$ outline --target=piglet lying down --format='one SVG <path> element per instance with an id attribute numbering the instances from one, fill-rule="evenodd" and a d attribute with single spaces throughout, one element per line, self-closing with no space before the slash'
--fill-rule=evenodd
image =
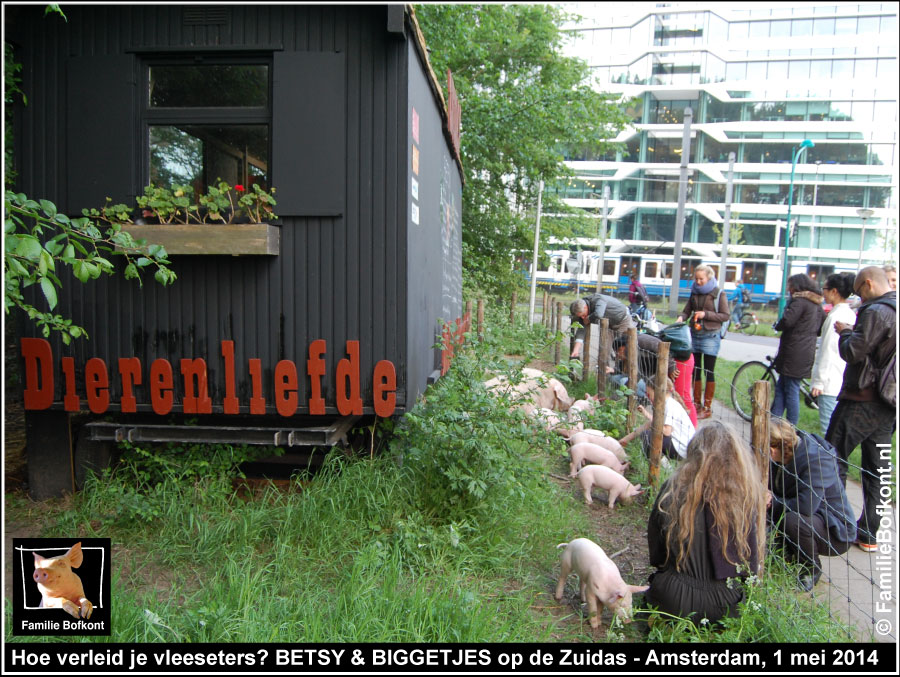
<path id="1" fill-rule="evenodd" d="M 577 538 L 570 542 L 558 544 L 557 548 L 566 547 L 561 557 L 561 571 L 555 595 L 556 600 L 562 599 L 566 580 L 572 571 L 578 575 L 582 602 L 587 602 L 591 627 L 598 628 L 604 605 L 609 605 L 614 614 L 627 624 L 632 621 L 632 593 L 648 591 L 649 586 L 635 586 L 626 584 L 614 562 L 608 557 L 600 546 L 586 538 Z"/>

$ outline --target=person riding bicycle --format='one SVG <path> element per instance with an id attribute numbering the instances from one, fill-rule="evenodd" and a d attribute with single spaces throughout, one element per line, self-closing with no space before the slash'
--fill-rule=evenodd
<path id="1" fill-rule="evenodd" d="M 646 308 L 649 304 L 649 297 L 645 288 L 639 279 L 638 272 L 632 272 L 630 277 L 631 281 L 628 293 L 628 299 L 630 304 L 629 311 L 632 314 L 638 313 Z"/>
<path id="2" fill-rule="evenodd" d="M 733 324 L 738 325 L 742 324 L 743 308 L 743 304 L 750 304 L 751 298 L 749 290 L 742 283 L 737 285 L 730 299 L 729 300 L 733 302 L 732 315 Z"/>

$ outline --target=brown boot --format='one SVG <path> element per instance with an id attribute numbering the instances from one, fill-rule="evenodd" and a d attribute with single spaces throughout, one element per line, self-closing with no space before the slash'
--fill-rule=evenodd
<path id="1" fill-rule="evenodd" d="M 703 409 L 697 413 L 698 419 L 705 419 L 711 417 L 711 407 L 716 386 L 715 381 L 708 381 L 705 386 L 704 401 Z"/>

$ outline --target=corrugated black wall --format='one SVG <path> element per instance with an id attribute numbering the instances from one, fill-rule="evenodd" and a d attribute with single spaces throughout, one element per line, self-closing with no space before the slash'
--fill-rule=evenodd
<path id="1" fill-rule="evenodd" d="M 220 340 L 234 340 L 240 410 L 246 412 L 250 393 L 247 359 L 261 359 L 268 411 L 274 412 L 272 372 L 279 359 L 294 360 L 300 374 L 300 412 L 305 410 L 310 382 L 305 377 L 309 344 L 318 338 L 328 341 L 324 397 L 331 411 L 334 406 L 334 374 L 347 340 L 360 340 L 362 395 L 368 411 L 372 400 L 372 369 L 379 360 L 393 361 L 398 375 L 398 411 L 410 406 L 437 365 L 433 345 L 437 320 L 446 304 L 438 278 L 428 287 L 426 308 L 418 307 L 420 280 L 435 276 L 435 269 L 412 270 L 422 261 L 409 255 L 409 57 L 413 53 L 403 36 L 387 33 L 387 9 L 376 6 L 246 5 L 242 6 L 66 6 L 67 21 L 43 15 L 43 7 L 7 7 L 8 37 L 16 46 L 29 103 L 17 111 L 16 138 L 20 191 L 53 200 L 73 213 L 93 203 L 74 204 L 71 186 L 93 172 L 131 195 L 141 193 L 141 131 L 136 119 L 135 80 L 120 87 L 97 84 L 115 99 L 103 100 L 73 89 L 67 77 L 83 63 L 124 63 L 150 52 L 239 51 L 274 54 L 271 182 L 278 190 L 281 241 L 280 256 L 171 256 L 178 282 L 166 289 L 147 278 L 142 288 L 118 275 L 84 284 L 65 278 L 59 311 L 85 326 L 91 338 L 68 347 L 53 339 L 57 402 L 62 396 L 59 357 L 74 356 L 79 394 L 84 404 L 83 369 L 89 357 L 102 357 L 110 368 L 113 411 L 121 395 L 116 358 L 136 356 L 142 360 L 145 386 L 150 363 L 161 356 L 172 362 L 178 383 L 178 359 L 206 358 L 214 411 L 220 411 L 224 392 Z M 292 105 L 303 107 L 303 92 L 291 91 L 291 71 L 282 64 L 299 64 L 312 53 L 340 55 L 345 80 L 333 85 L 343 95 L 344 137 L 322 138 L 322 130 L 285 122 Z M 296 196 L 308 188 L 286 150 L 301 132 L 314 140 L 340 191 L 338 215 L 321 212 L 306 215 Z M 103 118 L 83 123 L 110 129 L 105 144 L 80 142 L 83 149 L 73 157 L 72 116 L 85 115 Z M 415 245 L 443 266 L 442 243 L 432 235 L 415 234 Z M 420 104 L 420 114 L 428 127 L 441 128 L 437 102 L 432 98 Z M 450 156 L 445 143 L 431 150 L 443 165 Z M 148 388 L 137 388 L 139 408 L 147 409 Z M 461 190 L 454 164 L 453 190 Z M 344 155 L 336 164 L 329 151 Z M 177 411 L 182 389 L 175 387 Z M 27 326 L 24 335 L 40 336 Z M 437 216 L 438 204 L 426 205 Z"/>

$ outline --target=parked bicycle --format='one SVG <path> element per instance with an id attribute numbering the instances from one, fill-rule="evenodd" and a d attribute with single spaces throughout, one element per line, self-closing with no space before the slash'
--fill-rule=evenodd
<path id="1" fill-rule="evenodd" d="M 774 367 L 774 358 L 766 355 L 767 365 L 760 361 L 753 361 L 745 363 L 736 371 L 732 381 L 731 398 L 735 410 L 741 418 L 749 422 L 752 417 L 752 399 L 753 383 L 762 380 L 767 380 L 771 384 L 770 391 L 770 400 L 766 406 L 769 411 L 774 397 L 777 370 Z M 808 379 L 801 379 L 800 390 L 805 406 L 818 411 L 818 406 L 815 399 L 810 392 L 810 383 Z"/>
<path id="2" fill-rule="evenodd" d="M 729 330 L 739 333 L 744 333 L 748 335 L 754 335 L 759 324 L 759 320 L 756 314 L 748 310 L 742 310 L 738 317 L 730 323 Z"/>
<path id="3" fill-rule="evenodd" d="M 644 303 L 640 303 L 631 313 L 631 318 L 639 332 L 647 333 L 648 331 L 652 332 L 658 330 L 659 325 L 655 317 L 655 312 L 648 308 Z"/>

